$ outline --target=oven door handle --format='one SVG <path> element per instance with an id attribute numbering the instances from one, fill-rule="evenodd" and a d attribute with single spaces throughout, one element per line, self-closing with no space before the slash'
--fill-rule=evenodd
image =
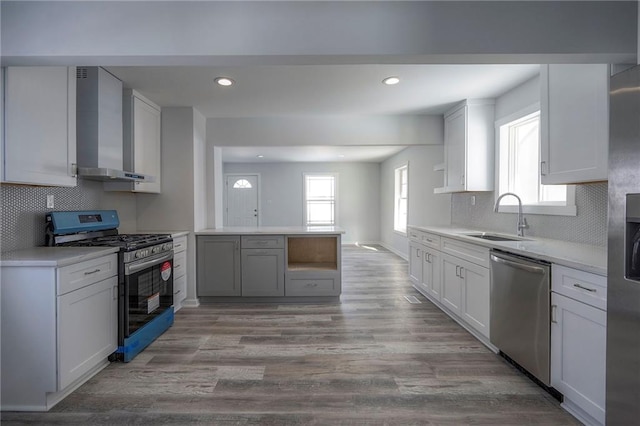
<path id="1" fill-rule="evenodd" d="M 173 251 L 169 251 L 171 252 L 163 253 L 161 256 L 146 260 L 138 262 L 134 262 L 127 265 L 125 265 L 125 275 L 130 275 L 137 272 L 159 264 L 168 260 L 173 259 Z"/>

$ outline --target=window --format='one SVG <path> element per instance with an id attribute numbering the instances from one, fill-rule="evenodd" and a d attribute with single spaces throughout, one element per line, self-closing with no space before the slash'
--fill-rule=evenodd
<path id="1" fill-rule="evenodd" d="M 408 191 L 408 165 L 406 164 L 395 169 L 394 212 L 394 230 L 406 234 L 407 223 Z"/>
<path id="2" fill-rule="evenodd" d="M 336 204 L 336 187 L 337 175 L 333 174 L 304 174 L 304 213 L 305 225 L 310 226 L 331 226 L 336 224 L 335 216 Z"/>
<path id="3" fill-rule="evenodd" d="M 529 213 L 563 215 L 576 215 L 574 186 L 560 185 L 542 185 L 540 181 L 539 159 L 540 145 L 540 115 L 539 108 L 537 104 L 497 122 L 496 126 L 498 141 L 498 181 L 496 197 L 506 192 L 511 192 L 516 194 L 521 198 L 524 212 Z M 517 208 L 517 200 L 513 197 L 504 197 L 501 202 L 500 212 L 515 212 Z"/>
<path id="4" fill-rule="evenodd" d="M 236 181 L 233 186 L 234 189 L 251 189 L 252 187 L 251 183 L 248 180 L 244 179 L 240 179 Z"/>

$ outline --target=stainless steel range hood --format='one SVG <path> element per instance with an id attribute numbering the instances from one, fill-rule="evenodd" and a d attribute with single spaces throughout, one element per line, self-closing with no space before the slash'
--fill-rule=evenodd
<path id="1" fill-rule="evenodd" d="M 78 176 L 87 179 L 111 182 L 154 182 L 156 177 L 123 170 L 123 138 L 122 105 L 123 99 L 122 82 L 103 68 L 97 67 L 77 67 L 77 97 L 76 102 L 77 120 L 76 118 Z"/>

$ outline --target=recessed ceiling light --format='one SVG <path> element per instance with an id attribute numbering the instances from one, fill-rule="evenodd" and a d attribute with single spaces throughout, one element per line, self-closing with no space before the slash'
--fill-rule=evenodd
<path id="1" fill-rule="evenodd" d="M 214 80 L 218 85 L 227 87 L 229 86 L 232 86 L 235 82 L 231 79 L 227 77 L 218 77 Z"/>
<path id="2" fill-rule="evenodd" d="M 385 78 L 382 82 L 386 85 L 394 85 L 399 83 L 400 81 L 399 77 L 393 76 L 392 76 Z"/>
<path id="3" fill-rule="evenodd" d="M 264 158 L 264 155 L 256 155 L 257 158 Z"/>

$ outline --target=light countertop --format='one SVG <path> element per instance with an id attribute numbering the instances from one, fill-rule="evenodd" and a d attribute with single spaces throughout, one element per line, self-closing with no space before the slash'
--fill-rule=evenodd
<path id="1" fill-rule="evenodd" d="M 145 230 L 143 231 L 138 231 L 134 233 L 141 234 L 170 234 L 172 238 L 177 238 L 183 236 L 189 235 L 189 231 L 177 230 L 167 231 L 169 230 L 165 230 L 149 231 Z"/>
<path id="2" fill-rule="evenodd" d="M 324 234 L 329 235 L 344 234 L 345 232 L 342 228 L 331 226 L 284 226 L 280 227 L 274 226 L 265 226 L 263 227 L 229 227 L 210 229 L 205 229 L 195 232 L 196 235 L 252 235 L 256 234 L 265 235 L 297 235 L 304 234 L 319 235 Z"/>
<path id="3" fill-rule="evenodd" d="M 554 263 L 605 276 L 607 275 L 607 248 L 603 247 L 568 242 L 557 240 L 524 236 L 526 240 L 516 241 L 492 241 L 471 237 L 463 234 L 484 232 L 491 233 L 495 232 L 482 230 L 452 227 L 408 226 L 411 228 L 474 244 L 497 249 Z M 504 235 L 503 233 L 496 232 L 494 233 Z"/>
<path id="4" fill-rule="evenodd" d="M 0 266 L 5 267 L 18 267 L 22 266 L 29 267 L 61 267 L 100 257 L 113 253 L 117 253 L 120 249 L 116 247 L 35 247 L 15 251 L 3 252 L 0 257 Z"/>

